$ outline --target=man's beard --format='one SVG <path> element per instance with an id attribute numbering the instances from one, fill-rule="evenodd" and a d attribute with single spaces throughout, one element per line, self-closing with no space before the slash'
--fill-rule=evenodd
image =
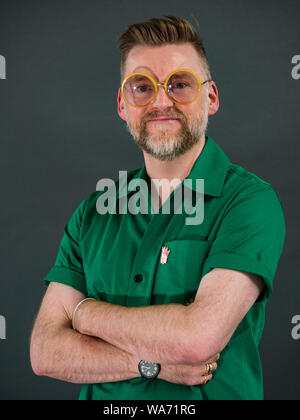
<path id="1" fill-rule="evenodd" d="M 207 96 L 203 109 L 193 119 L 189 121 L 185 115 L 178 110 L 170 108 L 163 114 L 157 110 L 144 115 L 140 123 L 141 124 L 131 124 L 127 117 L 127 128 L 133 137 L 136 144 L 143 150 L 150 155 L 162 161 L 170 161 L 185 153 L 198 143 L 206 131 L 208 123 L 208 109 L 209 101 Z M 179 119 L 181 126 L 175 134 L 170 134 L 169 130 L 164 128 L 158 129 L 156 133 L 150 133 L 147 128 L 147 121 L 157 118 L 161 118 L 164 117 L 175 118 Z"/>

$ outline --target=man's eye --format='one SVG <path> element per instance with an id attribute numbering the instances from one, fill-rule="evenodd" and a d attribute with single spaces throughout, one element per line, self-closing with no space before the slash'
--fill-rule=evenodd
<path id="1" fill-rule="evenodd" d="M 182 89 L 188 86 L 187 85 L 187 84 L 183 82 L 177 82 L 179 83 L 175 83 L 173 86 L 173 88 L 178 89 Z"/>
<path id="2" fill-rule="evenodd" d="M 141 86 L 137 86 L 135 90 L 139 93 L 144 93 L 150 91 L 151 91 L 151 87 L 147 85 L 139 85 Z"/>

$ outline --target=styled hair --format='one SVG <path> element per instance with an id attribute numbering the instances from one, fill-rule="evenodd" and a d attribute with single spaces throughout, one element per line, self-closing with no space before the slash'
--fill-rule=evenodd
<path id="1" fill-rule="evenodd" d="M 206 78 L 211 79 L 211 75 L 209 65 L 204 47 L 202 41 L 193 27 L 187 20 L 173 15 L 163 15 L 167 19 L 161 18 L 152 18 L 144 22 L 130 24 L 122 34 L 118 37 L 119 47 L 121 58 L 120 66 L 121 76 L 123 80 L 125 63 L 129 53 L 134 46 L 161 46 L 168 43 L 173 44 L 191 43 L 200 56 Z"/>

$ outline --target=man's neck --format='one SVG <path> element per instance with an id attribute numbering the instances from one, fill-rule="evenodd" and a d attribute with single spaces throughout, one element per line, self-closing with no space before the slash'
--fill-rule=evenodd
<path id="1" fill-rule="evenodd" d="M 143 152 L 144 155 L 146 171 L 151 185 L 148 185 L 151 190 L 152 200 L 152 206 L 155 212 L 157 212 L 159 208 L 167 199 L 172 192 L 189 174 L 195 162 L 199 156 L 205 144 L 205 136 L 203 135 L 199 142 L 183 155 L 171 161 L 161 161 L 145 152 Z M 152 195 L 153 191 L 152 190 L 153 186 L 156 192 Z M 167 180 L 166 182 L 162 182 L 161 180 Z"/>
<path id="2" fill-rule="evenodd" d="M 201 152 L 205 144 L 205 137 L 204 134 L 198 143 L 194 145 L 191 149 L 184 154 L 171 161 L 162 161 L 152 156 L 145 152 L 143 152 L 144 156 L 146 170 L 148 175 L 150 179 L 167 179 L 170 181 L 176 178 L 180 179 L 181 181 L 188 176 L 194 164 Z"/>

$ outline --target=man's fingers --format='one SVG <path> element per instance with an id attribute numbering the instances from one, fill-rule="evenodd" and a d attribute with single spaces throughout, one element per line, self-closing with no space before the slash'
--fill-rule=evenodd
<path id="1" fill-rule="evenodd" d="M 204 385 L 209 382 L 212 378 L 212 375 L 205 375 L 207 376 L 203 376 L 201 379 L 201 384 Z"/>
<path id="2" fill-rule="evenodd" d="M 206 375 L 207 375 L 208 371 L 208 365 L 211 365 L 211 372 L 215 372 L 217 368 L 218 367 L 216 362 L 212 363 L 208 363 L 203 366 L 203 373 L 201 374 Z"/>

